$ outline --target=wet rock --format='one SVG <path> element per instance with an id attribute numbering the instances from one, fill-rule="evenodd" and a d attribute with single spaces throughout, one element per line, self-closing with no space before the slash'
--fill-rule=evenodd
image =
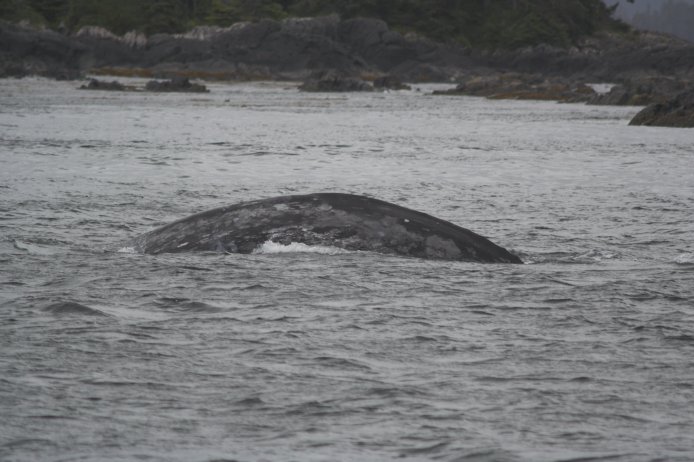
<path id="1" fill-rule="evenodd" d="M 691 81 L 670 77 L 636 77 L 615 85 L 607 93 L 598 93 L 592 88 L 581 81 L 566 77 L 548 76 L 511 72 L 498 74 L 469 76 L 451 90 L 434 92 L 437 94 L 483 96 L 492 99 L 516 99 L 549 100 L 564 102 L 583 102 L 596 105 L 645 105 L 657 102 L 664 102 L 694 85 Z"/>
<path id="2" fill-rule="evenodd" d="M 131 87 L 127 87 L 123 84 L 117 81 L 106 82 L 95 79 L 90 79 L 89 83 L 85 85 L 80 86 L 80 89 L 85 90 L 93 90 L 116 91 L 122 91 L 131 90 Z"/>
<path id="3" fill-rule="evenodd" d="M 596 94 L 588 103 L 592 105 L 642 105 L 646 104 L 646 95 L 640 94 L 636 94 L 625 86 L 621 84 L 617 84 L 610 89 L 607 93 Z"/>
<path id="4" fill-rule="evenodd" d="M 434 94 L 441 95 L 455 95 L 482 96 L 492 99 L 510 99 L 545 100 L 567 102 L 586 102 L 595 95 L 595 90 L 582 83 L 574 83 L 562 78 L 546 78 L 537 74 L 505 73 L 504 74 L 482 75 L 472 76 L 460 83 L 454 89 L 442 91 L 435 91 Z"/>
<path id="5" fill-rule="evenodd" d="M 181 92 L 204 93 L 209 91 L 205 85 L 191 83 L 189 79 L 184 77 L 175 77 L 171 79 L 162 81 L 154 80 L 147 82 L 145 89 L 146 91 L 157 92 Z"/>
<path id="6" fill-rule="evenodd" d="M 334 72 L 324 72 L 315 74 L 301 85 L 299 89 L 306 92 L 364 92 L 373 91 L 374 87 L 369 83 L 359 78 L 338 74 Z"/>
<path id="7" fill-rule="evenodd" d="M 46 29 L 38 29 L 7 23 L 0 20 L 0 66 L 0 77 L 21 77 L 29 75 L 35 75 L 62 80 L 72 80 L 78 78 L 81 74 L 80 64 L 88 52 L 88 48 L 66 36 L 57 32 Z"/>
<path id="8" fill-rule="evenodd" d="M 229 27 L 201 27 L 184 34 L 157 34 L 149 36 L 134 32 L 119 36 L 99 28 L 84 28 L 72 36 L 48 30 L 38 30 L 0 22 L 0 76 L 41 75 L 58 78 L 67 78 L 105 68 L 151 75 L 177 76 L 234 79 L 283 79 L 302 80 L 316 70 L 329 69 L 343 75 L 392 75 L 409 82 L 450 82 L 466 73 L 503 73 L 540 74 L 548 78 L 566 77 L 571 88 L 575 82 L 623 82 L 646 76 L 667 76 L 691 80 L 694 67 L 694 48 L 692 44 L 660 34 L 646 33 L 616 34 L 598 34 L 581 40 L 569 49 L 541 45 L 520 49 L 498 50 L 469 49 L 454 41 L 439 43 L 412 33 L 402 34 L 393 30 L 382 20 L 363 18 L 340 19 L 336 16 L 310 18 L 292 18 L 279 21 L 267 20 L 234 24 Z M 537 89 L 530 88 L 517 93 L 515 88 L 508 96 L 516 98 L 539 97 Z M 564 92 L 560 88 L 540 89 L 541 99 L 550 99 L 549 93 Z"/>
<path id="9" fill-rule="evenodd" d="M 629 125 L 637 125 L 690 128 L 694 128 L 694 90 L 690 90 L 680 94 L 673 98 L 663 103 L 655 103 L 648 106 L 642 110 L 630 121 Z"/>
<path id="10" fill-rule="evenodd" d="M 377 78 L 373 80 L 373 88 L 380 90 L 411 90 L 410 86 L 403 83 L 398 77 L 391 75 L 386 75 Z"/>
<path id="11" fill-rule="evenodd" d="M 487 67 L 511 72 L 532 73 L 541 73 L 545 75 L 570 77 L 575 80 L 580 77 L 592 82 L 620 82 L 646 76 L 673 76 L 691 79 L 691 73 L 694 66 L 694 44 L 665 34 L 641 31 L 627 34 L 617 33 L 600 33 L 583 38 L 573 47 L 565 49 L 542 44 L 520 49 L 508 50 L 473 50 L 472 55 L 478 64 L 484 63 Z"/>
<path id="12" fill-rule="evenodd" d="M 614 86 L 609 92 L 596 95 L 587 103 L 597 105 L 628 105 L 643 106 L 659 102 L 664 102 L 676 96 L 692 86 L 691 82 L 685 80 L 668 77 L 648 77 L 629 80 Z"/>
<path id="13" fill-rule="evenodd" d="M 229 27 L 201 27 L 184 34 L 157 34 L 150 36 L 134 33 L 118 36 L 102 28 L 86 27 L 71 36 L 49 31 L 41 31 L 0 23 L 0 43 L 7 46 L 0 47 L 0 75 L 67 75 L 68 71 L 85 73 L 104 68 L 126 70 L 151 71 L 155 75 L 163 68 L 172 75 L 196 76 L 206 74 L 228 78 L 303 79 L 316 70 L 329 69 L 345 75 L 376 74 L 393 74 L 407 80 L 450 80 L 460 67 L 472 65 L 463 48 L 434 42 L 420 37 L 403 35 L 390 29 L 382 20 L 359 18 L 343 20 L 336 16 L 311 18 L 291 18 L 281 21 L 266 20 L 234 24 Z"/>

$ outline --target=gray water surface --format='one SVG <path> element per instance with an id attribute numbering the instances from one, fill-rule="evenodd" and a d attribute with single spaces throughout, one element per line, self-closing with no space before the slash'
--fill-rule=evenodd
<path id="1" fill-rule="evenodd" d="M 626 126 L 638 109 L 428 95 L 430 85 L 417 91 L 367 94 L 301 94 L 294 85 L 277 83 L 213 84 L 205 95 L 92 92 L 77 90 L 78 82 L 0 79 L 0 460 L 323 461 L 443 460 L 448 461 L 693 460 L 694 447 L 694 130 Z M 211 208 L 263 197 L 328 191 L 365 194 L 428 213 L 476 231 L 523 257 L 525 266 L 433 261 L 326 249 L 234 255 L 210 253 L 145 256 L 127 251 L 127 240 L 166 222 Z"/>

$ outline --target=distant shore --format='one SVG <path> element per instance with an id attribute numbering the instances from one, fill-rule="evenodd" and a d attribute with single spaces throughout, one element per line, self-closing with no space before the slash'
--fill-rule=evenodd
<path id="1" fill-rule="evenodd" d="M 196 28 L 184 34 L 157 34 L 149 36 L 132 32 L 119 37 L 103 28 L 85 27 L 70 36 L 51 30 L 0 22 L 0 77 L 18 77 L 36 75 L 59 79 L 78 79 L 86 75 L 133 76 L 153 78 L 183 78 L 210 80 L 283 80 L 304 81 L 320 72 L 372 81 L 387 76 L 403 82 L 445 82 L 461 84 L 453 93 L 503 98 L 548 99 L 591 102 L 598 104 L 629 104 L 644 105 L 663 100 L 692 87 L 694 72 L 694 45 L 667 35 L 651 33 L 601 33 L 582 39 L 579 45 L 570 48 L 542 45 L 513 50 L 478 50 L 450 43 L 440 43 L 419 36 L 392 31 L 382 20 L 363 18 L 342 20 L 336 15 L 315 18 L 272 20 L 235 24 L 226 28 L 207 26 Z M 598 98 L 585 91 L 584 84 L 605 82 L 620 84 L 611 96 Z"/>
<path id="2" fill-rule="evenodd" d="M 389 74 L 409 82 L 437 82 L 454 81 L 465 76 L 514 71 L 590 81 L 619 82 L 647 77 L 691 78 L 694 73 L 694 44 L 665 35 L 650 33 L 604 33 L 583 39 L 579 46 L 568 48 L 540 45 L 514 50 L 483 51 L 449 43 L 440 43 L 411 34 L 403 35 L 390 29 L 384 21 L 364 18 L 342 20 L 334 15 L 318 18 L 271 20 L 236 24 L 226 28 L 206 26 L 196 28 L 184 34 L 158 34 L 150 36 L 134 33 L 118 36 L 102 28 L 86 27 L 69 36 L 47 29 L 35 29 L 0 21 L 0 40 L 4 45 L 0 53 L 0 77 L 39 75 L 56 78 L 73 78 L 86 73 L 168 78 L 173 76 L 225 80 L 303 80 L 314 71 L 331 70 L 348 75 L 365 77 Z"/>

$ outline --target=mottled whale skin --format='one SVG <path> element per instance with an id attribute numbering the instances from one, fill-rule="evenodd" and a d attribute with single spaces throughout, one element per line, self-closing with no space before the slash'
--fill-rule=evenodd
<path id="1" fill-rule="evenodd" d="M 522 263 L 520 258 L 482 236 L 451 223 L 417 211 L 365 196 L 336 193 L 283 196 L 240 203 L 199 213 L 168 224 L 139 236 L 133 241 L 136 251 L 149 254 L 194 251 L 221 251 L 231 253 L 251 253 L 263 243 L 269 241 L 287 245 L 293 242 L 314 246 L 331 246 L 356 251 L 366 251 L 431 259 L 502 263 Z"/>

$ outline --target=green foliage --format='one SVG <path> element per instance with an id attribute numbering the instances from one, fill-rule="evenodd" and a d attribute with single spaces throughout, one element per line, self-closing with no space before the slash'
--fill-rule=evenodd
<path id="1" fill-rule="evenodd" d="M 147 22 L 147 12 L 143 2 L 136 0 L 101 0 L 97 2 L 90 0 L 69 0 L 70 6 L 66 22 L 69 30 L 77 30 L 84 26 L 101 26 L 117 34 L 122 34 L 131 30 L 144 30 Z"/>
<path id="2" fill-rule="evenodd" d="M 18 22 L 23 20 L 35 25 L 46 25 L 46 20 L 40 13 L 33 9 L 29 3 L 23 0 L 0 0 L 0 18 L 12 22 Z"/>
<path id="3" fill-rule="evenodd" d="M 255 21 L 266 18 L 275 19 L 281 19 L 288 16 L 284 8 L 280 3 L 269 0 L 213 0 L 211 4 L 207 18 L 207 23 L 223 26 L 227 26 L 239 21 Z"/>
<path id="4" fill-rule="evenodd" d="M 98 25 L 120 34 L 130 30 L 139 30 L 147 33 L 180 32 L 195 25 L 208 24 L 226 26 L 239 21 L 255 21 L 265 18 L 280 19 L 290 16 L 308 17 L 337 13 L 343 18 L 374 17 L 386 21 L 393 29 L 403 32 L 413 32 L 440 41 L 451 42 L 486 48 L 512 48 L 544 43 L 569 47 L 582 37 L 600 30 L 623 30 L 625 26 L 610 17 L 614 10 L 609 8 L 600 0 L 337 0 L 147 0 L 0 0 L 0 18 L 14 21 L 25 19 L 55 27 L 64 24 L 73 31 L 84 25 Z"/>
<path id="5" fill-rule="evenodd" d="M 67 2 L 63 0 L 30 0 L 29 2 L 30 6 L 44 18 L 49 25 L 58 25 L 65 17 L 69 7 Z"/>
<path id="6" fill-rule="evenodd" d="M 498 47 L 510 48 L 540 43 L 547 43 L 562 46 L 571 45 L 582 37 L 603 29 L 615 29 L 623 26 L 611 17 L 613 12 L 599 0 L 392 0 L 388 1 L 368 0 L 299 0 L 294 2 L 289 10 L 290 14 L 311 16 L 321 14 L 337 13 L 346 18 L 361 16 L 381 18 L 398 31 L 413 31 L 436 40 L 466 43 L 479 47 L 493 48 Z"/>
<path id="7" fill-rule="evenodd" d="M 144 29 L 147 34 L 164 33 L 177 33 L 185 31 L 186 22 L 184 14 L 184 6 L 180 0 L 150 0 L 149 4 L 145 7 L 145 12 L 147 20 L 145 24 Z"/>
<path id="8" fill-rule="evenodd" d="M 209 23 L 225 27 L 235 22 L 239 21 L 239 13 L 233 6 L 228 4 L 222 0 L 213 0 L 206 20 Z"/>

